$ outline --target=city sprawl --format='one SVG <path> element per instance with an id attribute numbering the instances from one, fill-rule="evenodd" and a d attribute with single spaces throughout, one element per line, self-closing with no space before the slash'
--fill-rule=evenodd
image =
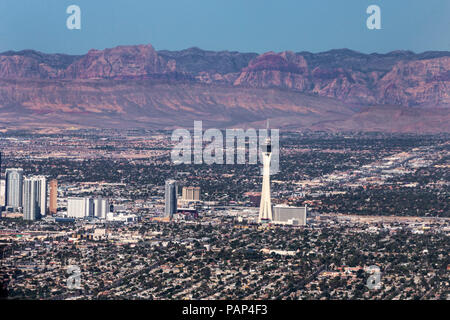
<path id="1" fill-rule="evenodd" d="M 173 147 L 169 131 L 139 130 L 109 130 L 17 131 L 0 134 L 2 178 L 0 198 L 3 209 L 0 225 L 0 235 L 2 294 L 9 298 L 44 299 L 443 299 L 449 299 L 450 163 L 450 140 L 448 134 L 425 135 L 411 134 L 296 132 L 280 131 L 279 172 L 270 176 L 269 191 L 263 188 L 262 164 L 173 164 L 170 154 Z M 20 197 L 11 191 L 18 179 L 21 178 Z M 374 267 L 379 278 L 375 287 L 370 285 Z M 78 271 L 69 272 L 74 265 Z"/>

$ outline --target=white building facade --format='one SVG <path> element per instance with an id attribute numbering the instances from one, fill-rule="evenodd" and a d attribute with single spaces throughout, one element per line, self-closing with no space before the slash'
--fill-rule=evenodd
<path id="1" fill-rule="evenodd" d="M 23 181 L 23 188 L 22 192 L 23 204 L 23 216 L 24 220 L 34 221 L 39 219 L 46 214 L 47 196 L 47 189 L 46 178 L 42 176 L 35 176 L 33 177 L 25 178 Z"/>
<path id="2" fill-rule="evenodd" d="M 23 193 L 22 189 L 23 187 L 23 169 L 19 168 L 7 168 L 5 174 L 5 195 L 6 207 L 9 208 L 17 209 L 22 207 Z"/>
<path id="3" fill-rule="evenodd" d="M 307 207 L 300 207 L 278 206 L 273 206 L 273 215 L 274 217 L 273 222 L 275 223 L 295 225 L 302 226 L 306 226 L 307 218 Z"/>
<path id="4" fill-rule="evenodd" d="M 70 197 L 72 198 L 68 198 L 68 201 L 67 216 L 73 218 L 78 218 L 93 217 L 94 215 L 94 204 L 93 199 L 85 197 L 86 198 L 82 198 Z"/>
<path id="5" fill-rule="evenodd" d="M 106 219 L 107 217 L 107 215 L 110 211 L 110 206 L 109 201 L 108 199 L 104 199 L 100 197 L 93 200 L 94 202 L 94 216 L 100 219 Z"/>

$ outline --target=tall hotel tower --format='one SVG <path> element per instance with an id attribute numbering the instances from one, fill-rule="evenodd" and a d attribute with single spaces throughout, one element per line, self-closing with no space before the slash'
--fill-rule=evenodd
<path id="1" fill-rule="evenodd" d="M 23 182 L 23 169 L 19 168 L 7 168 L 5 174 L 6 178 L 5 187 L 5 193 L 6 207 L 17 209 L 22 207 L 22 198 L 23 192 L 22 194 Z"/>
<path id="2" fill-rule="evenodd" d="M 50 199 L 49 210 L 50 214 L 55 215 L 57 212 L 57 204 L 58 188 L 58 184 L 57 180 L 54 179 L 50 181 Z"/>
<path id="3" fill-rule="evenodd" d="M 272 153 L 271 144 L 271 140 L 269 137 L 269 123 L 267 120 L 267 138 L 262 146 L 263 166 L 263 178 L 261 198 L 260 206 L 259 219 L 260 222 L 265 222 L 273 220 L 272 207 L 271 201 L 270 186 L 270 165 Z"/>
<path id="4" fill-rule="evenodd" d="M 177 211 L 177 184 L 175 180 L 167 180 L 165 183 L 165 217 L 173 218 L 172 217 Z"/>
<path id="5" fill-rule="evenodd" d="M 34 221 L 39 219 L 46 214 L 47 191 L 46 178 L 42 176 L 34 176 L 36 177 L 25 178 L 23 182 L 23 216 L 24 220 Z"/>

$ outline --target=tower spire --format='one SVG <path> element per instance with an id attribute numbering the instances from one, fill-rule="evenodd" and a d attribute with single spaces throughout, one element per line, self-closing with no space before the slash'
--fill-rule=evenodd
<path id="1" fill-rule="evenodd" d="M 262 147 L 263 165 L 263 179 L 261 196 L 259 218 L 259 222 L 265 222 L 273 220 L 270 187 L 270 165 L 272 153 L 271 145 L 271 141 L 268 135 L 266 140 Z M 266 123 L 267 129 L 267 135 L 269 130 L 269 120 L 268 118 Z"/>

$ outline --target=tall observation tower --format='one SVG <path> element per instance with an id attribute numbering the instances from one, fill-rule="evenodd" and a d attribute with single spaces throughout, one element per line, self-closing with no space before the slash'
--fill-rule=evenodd
<path id="1" fill-rule="evenodd" d="M 263 178 L 261 198 L 260 206 L 259 219 L 260 222 L 265 222 L 273 220 L 270 189 L 270 165 L 272 153 L 271 146 L 271 140 L 269 137 L 269 121 L 267 121 L 267 134 L 268 136 L 265 142 L 262 146 L 263 166 Z"/>

